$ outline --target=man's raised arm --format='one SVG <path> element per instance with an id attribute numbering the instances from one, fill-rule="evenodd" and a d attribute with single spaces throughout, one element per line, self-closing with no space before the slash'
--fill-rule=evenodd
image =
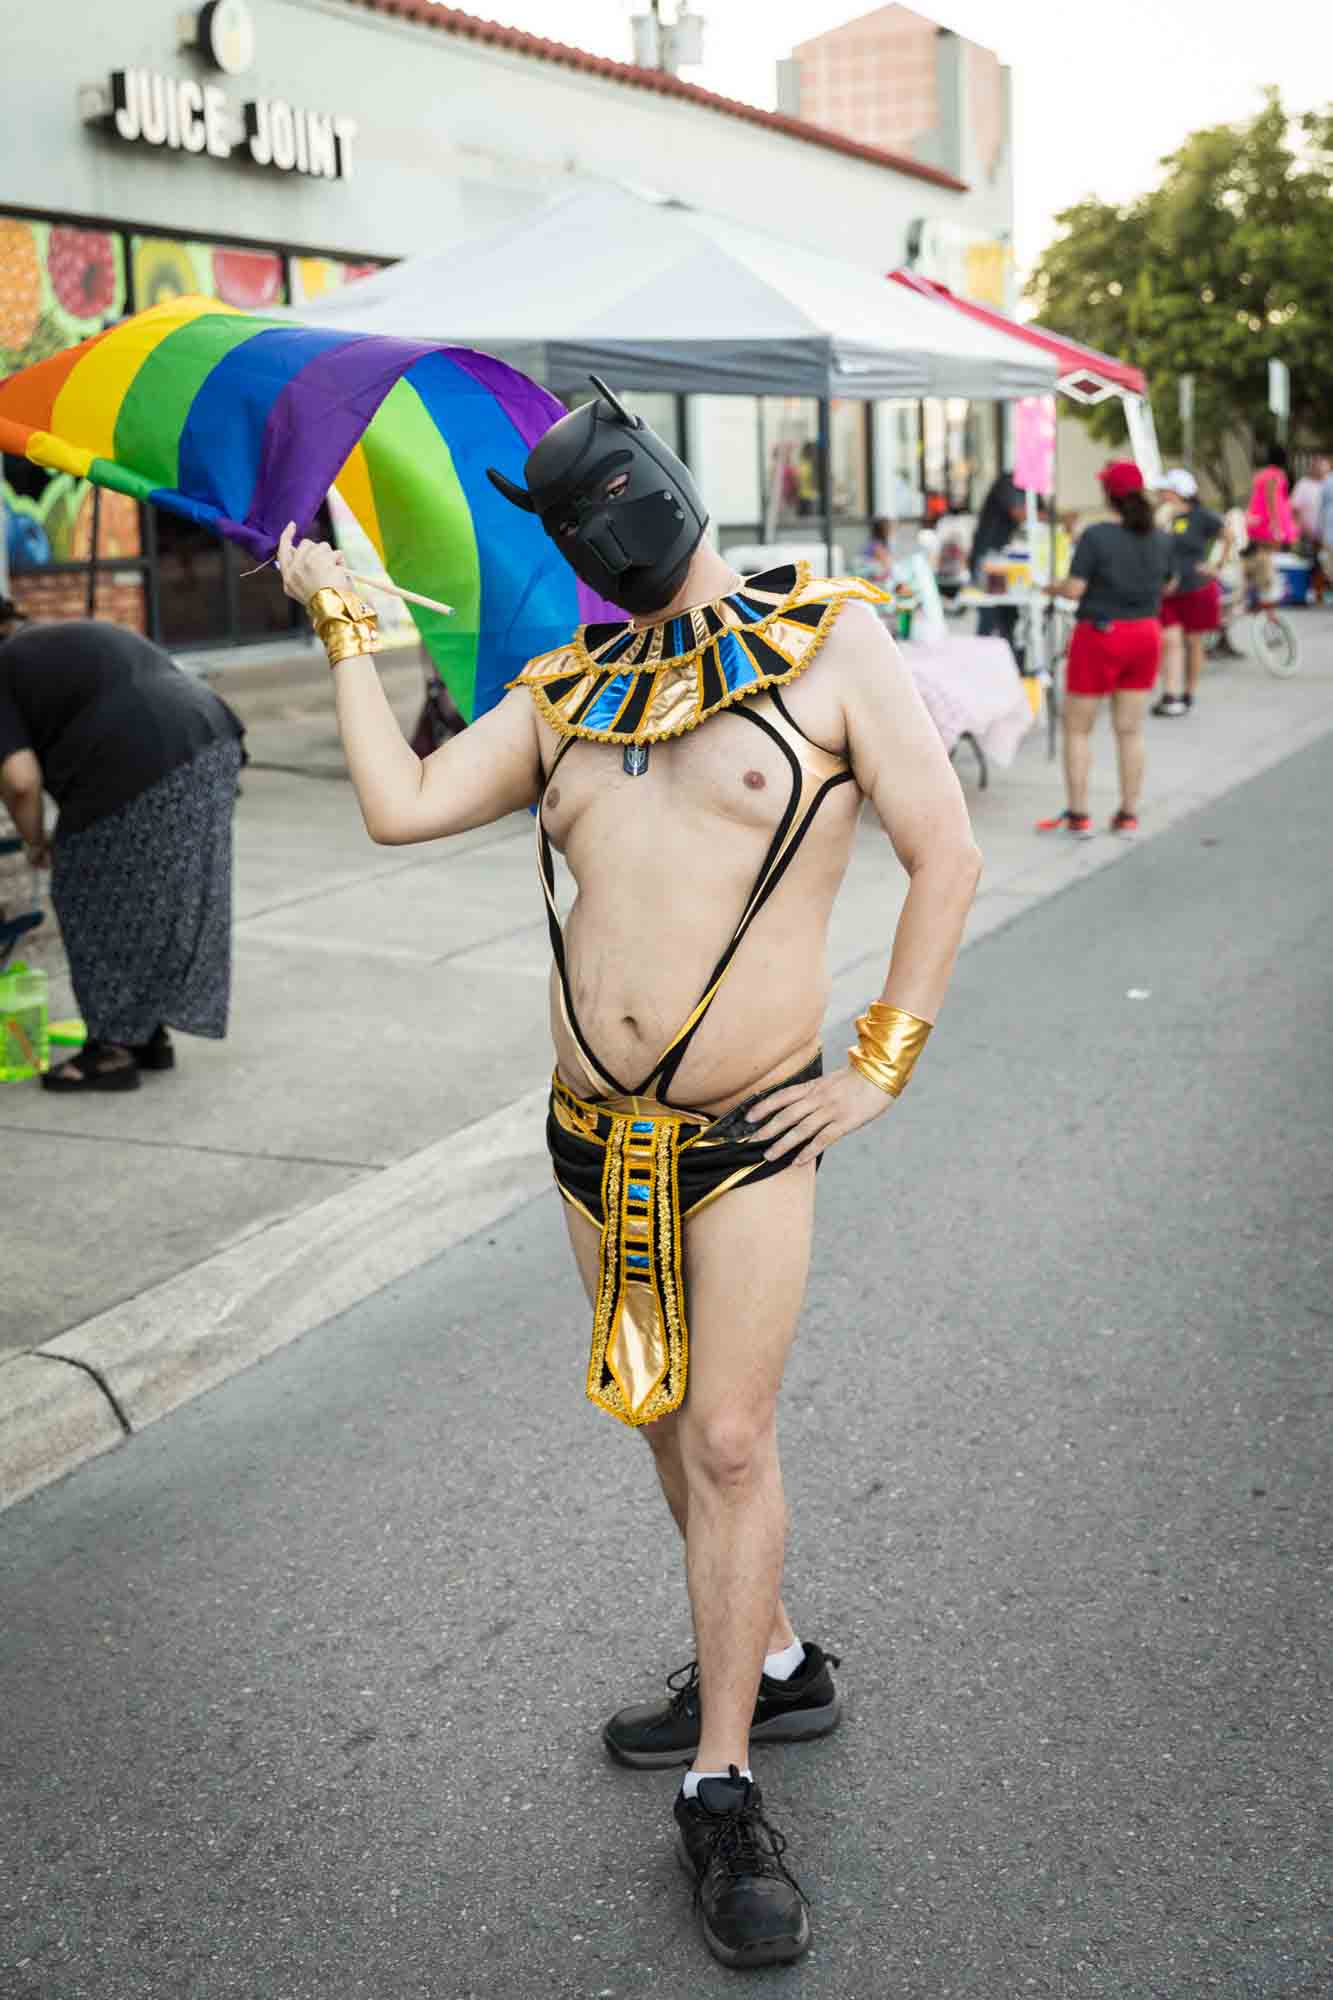
<path id="1" fill-rule="evenodd" d="M 376 843 L 394 845 L 423 842 L 489 823 L 536 800 L 542 783 L 536 714 L 529 696 L 521 688 L 423 761 L 404 739 L 368 650 L 339 649 L 332 661 L 337 721 L 351 777 L 368 833 Z M 325 543 L 295 542 L 290 526 L 279 545 L 278 564 L 287 594 L 307 607 L 321 589 L 354 594 L 341 555 Z"/>

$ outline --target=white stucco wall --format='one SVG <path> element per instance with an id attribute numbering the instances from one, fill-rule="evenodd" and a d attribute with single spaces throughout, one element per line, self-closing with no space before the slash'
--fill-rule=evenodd
<path id="1" fill-rule="evenodd" d="M 1009 225 L 1007 189 L 991 183 L 966 196 L 700 107 L 330 0 L 251 0 L 257 31 L 256 65 L 243 77 L 222 78 L 177 46 L 173 0 L 122 0 L 94 7 L 85 0 L 42 0 L 15 10 L 0 71 L 0 201 L 10 206 L 148 224 L 182 236 L 225 234 L 346 253 L 403 255 L 486 230 L 564 192 L 575 180 L 624 182 L 757 224 L 880 270 L 901 259 L 908 223 L 923 214 L 991 230 Z M 76 89 L 136 65 L 221 83 L 236 107 L 250 96 L 279 96 L 315 110 L 351 114 L 360 124 L 353 179 L 338 183 L 263 171 L 238 158 L 227 162 L 128 145 L 81 123 Z"/>

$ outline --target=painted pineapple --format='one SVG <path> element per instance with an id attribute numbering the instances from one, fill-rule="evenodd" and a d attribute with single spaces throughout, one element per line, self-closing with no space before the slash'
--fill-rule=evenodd
<path id="1" fill-rule="evenodd" d="M 26 346 L 37 325 L 42 303 L 42 278 L 40 260 L 31 225 L 18 219 L 0 217 L 0 349 L 20 350 Z"/>

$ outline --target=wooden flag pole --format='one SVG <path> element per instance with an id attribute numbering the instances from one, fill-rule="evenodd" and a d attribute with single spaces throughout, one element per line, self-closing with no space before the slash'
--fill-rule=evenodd
<path id="1" fill-rule="evenodd" d="M 417 604 L 447 616 L 454 616 L 454 607 L 440 601 L 400 586 L 383 576 L 368 576 L 347 570 L 348 580 L 367 588 L 391 594 L 405 601 Z M 244 578 L 256 574 L 278 561 L 276 555 L 253 569 L 239 573 Z"/>
<path id="2" fill-rule="evenodd" d="M 365 588 L 381 591 L 448 616 L 453 615 L 454 608 L 442 602 L 397 585 L 387 578 L 366 576 L 349 570 L 348 574 L 351 580 Z"/>

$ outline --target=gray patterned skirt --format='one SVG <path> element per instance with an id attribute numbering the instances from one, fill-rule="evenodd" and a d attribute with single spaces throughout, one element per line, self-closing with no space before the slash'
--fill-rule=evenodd
<path id="1" fill-rule="evenodd" d="M 203 1037 L 222 1038 L 226 1033 L 231 977 L 232 824 L 241 759 L 240 742 L 230 739 L 211 745 L 114 813 L 54 843 L 51 891 L 66 950 L 76 999 L 91 1036 L 125 1045 L 147 1041 L 159 1024 Z"/>

